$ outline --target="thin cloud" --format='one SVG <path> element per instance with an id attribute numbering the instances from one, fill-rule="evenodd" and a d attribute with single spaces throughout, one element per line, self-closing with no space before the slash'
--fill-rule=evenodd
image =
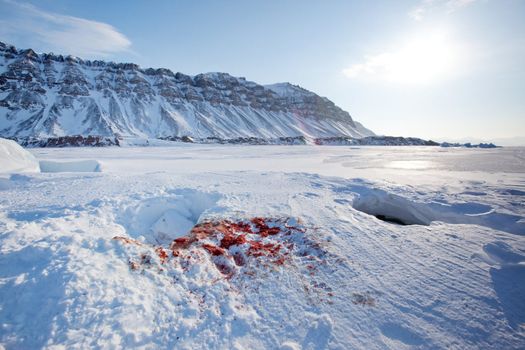
<path id="1" fill-rule="evenodd" d="M 84 57 L 106 57 L 120 52 L 129 51 L 131 47 L 131 41 L 114 27 L 106 23 L 45 11 L 27 3 L 16 3 L 9 0 L 1 0 L 4 4 L 8 5 L 13 14 L 10 18 L 0 21 L 0 37 L 11 40 L 31 43 L 36 49 L 41 48 L 45 50 L 54 50 L 58 52 L 71 54 Z"/>
<path id="2" fill-rule="evenodd" d="M 438 12 L 441 13 L 452 13 L 471 4 L 479 0 L 422 0 L 417 6 L 410 11 L 408 15 L 413 19 L 417 21 L 422 21 L 427 15 Z"/>

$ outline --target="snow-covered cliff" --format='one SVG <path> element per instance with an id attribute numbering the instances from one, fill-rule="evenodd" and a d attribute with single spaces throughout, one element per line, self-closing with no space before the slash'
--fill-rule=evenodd
<path id="1" fill-rule="evenodd" d="M 21 50 L 0 42 L 0 136 L 22 139 L 82 135 L 109 137 L 122 136 L 153 138 L 180 137 L 187 136 L 199 138 L 212 137 L 226 139 L 245 137 L 270 138 L 302 136 L 316 138 L 345 136 L 358 138 L 373 135 L 371 131 L 354 121 L 349 114 L 329 100 L 297 86 L 286 83 L 265 86 L 223 73 L 209 73 L 190 76 L 165 69 L 144 69 L 134 64 L 84 60 L 75 57 L 50 54 L 37 54 L 32 49 Z"/>

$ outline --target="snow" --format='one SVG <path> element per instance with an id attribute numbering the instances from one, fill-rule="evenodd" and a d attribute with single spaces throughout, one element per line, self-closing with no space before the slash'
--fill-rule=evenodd
<path id="1" fill-rule="evenodd" d="M 99 172 L 14 173 L 0 183 L 0 344 L 7 349 L 32 348 L 330 349 L 491 348 L 519 349 L 525 347 L 525 148 L 477 149 L 451 149 L 416 147 L 242 146 L 181 144 L 171 147 L 31 149 L 39 161 L 68 163 L 94 161 L 102 165 Z M 396 218 L 409 226 L 381 219 Z"/>
<path id="2" fill-rule="evenodd" d="M 29 152 L 25 150 L 14 141 L 0 138 L 0 173 L 39 172 L 39 165 L 35 157 Z"/>
<path id="3" fill-rule="evenodd" d="M 208 208 L 212 207 L 219 200 L 219 195 L 197 192 L 190 190 L 177 191 L 170 196 L 153 198 L 143 201 L 136 206 L 126 207 L 119 216 L 122 224 L 132 235 L 144 235 L 141 237 L 151 243 L 169 243 L 175 239 L 184 235 L 190 231 L 194 225 L 198 223 L 201 216 Z"/>
<path id="4" fill-rule="evenodd" d="M 304 94 L 304 93 L 308 91 L 296 85 L 295 85 L 288 83 L 274 83 L 276 84 L 271 84 L 265 85 L 265 87 L 273 91 L 279 95 L 279 96 L 286 97 L 298 97 Z"/>

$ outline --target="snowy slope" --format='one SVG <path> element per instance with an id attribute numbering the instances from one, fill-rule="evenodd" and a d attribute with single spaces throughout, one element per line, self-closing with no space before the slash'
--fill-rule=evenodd
<path id="1" fill-rule="evenodd" d="M 112 137 L 117 135 L 148 138 L 189 136 L 201 138 L 214 137 L 225 139 L 245 137 L 273 138 L 294 136 L 317 137 L 349 136 L 354 137 L 370 136 L 374 134 L 354 121 L 349 114 L 338 107 L 332 102 L 309 91 L 287 84 L 280 84 L 267 87 L 223 73 L 210 73 L 190 76 L 164 69 L 143 69 L 134 64 L 97 61 L 85 61 L 76 57 L 47 54 L 37 54 L 31 50 L 20 50 L 0 42 L 0 136 L 22 138 L 34 137 L 41 138 L 77 135 L 94 135 Z"/>
<path id="2" fill-rule="evenodd" d="M 183 144 L 167 148 L 34 149 L 39 160 L 73 162 L 95 159 L 102 165 L 103 172 L 38 174 L 10 177 L 0 197 L 0 345 L 8 349 L 162 348 L 199 349 L 519 349 L 525 348 L 525 170 L 522 149 L 468 150 L 463 149 L 393 148 L 291 147 L 211 146 Z M 373 215 L 394 216 L 414 225 L 403 226 L 380 220 Z"/>

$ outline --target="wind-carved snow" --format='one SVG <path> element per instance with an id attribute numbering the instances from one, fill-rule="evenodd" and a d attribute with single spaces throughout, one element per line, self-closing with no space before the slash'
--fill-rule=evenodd
<path id="1" fill-rule="evenodd" d="M 428 225 L 435 219 L 431 212 L 422 205 L 418 205 L 399 196 L 387 193 L 383 191 L 367 191 L 361 194 L 354 200 L 352 204 L 355 209 L 380 218 L 386 221 L 393 221 L 405 225 L 410 225 L 414 224 L 423 225 Z"/>
<path id="2" fill-rule="evenodd" d="M 430 225 L 433 221 L 437 221 L 455 224 L 472 224 L 490 227 L 517 234 L 525 234 L 525 223 L 522 217 L 518 215 L 496 212 L 490 206 L 477 203 L 457 203 L 453 204 L 433 203 L 420 203 L 408 200 L 398 195 L 393 194 L 380 190 L 372 190 L 368 188 L 355 186 L 351 190 L 359 193 L 352 203 L 353 208 L 367 214 L 372 215 L 383 221 L 388 221 L 403 225 Z"/>
<path id="3" fill-rule="evenodd" d="M 143 200 L 136 204 L 126 205 L 121 211 L 119 215 L 119 220 L 128 231 L 128 235 L 134 238 L 139 238 L 150 243 L 168 243 L 179 237 L 183 236 L 189 232 L 209 210 L 215 206 L 221 197 L 218 193 L 208 193 L 197 191 L 190 189 L 178 189 L 170 196 L 156 197 Z"/>

